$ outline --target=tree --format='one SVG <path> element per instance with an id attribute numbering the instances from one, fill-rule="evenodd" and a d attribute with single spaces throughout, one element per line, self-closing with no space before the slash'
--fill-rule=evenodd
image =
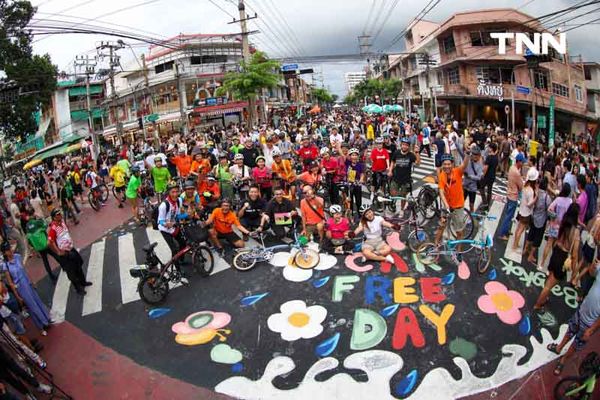
<path id="1" fill-rule="evenodd" d="M 403 86 L 402 80 L 394 79 L 388 79 L 383 81 L 383 91 L 386 98 L 388 98 L 390 103 L 396 103 L 398 96 L 402 90 Z"/>
<path id="2" fill-rule="evenodd" d="M 333 96 L 327 89 L 323 88 L 313 88 L 311 91 L 311 95 L 314 100 L 316 100 L 318 104 L 329 104 L 333 103 L 334 99 Z"/>
<path id="3" fill-rule="evenodd" d="M 273 88 L 280 82 L 280 73 L 279 75 L 280 64 L 276 61 L 268 59 L 265 53 L 258 51 L 251 55 L 250 62 L 240 61 L 240 72 L 228 72 L 224 78 L 223 84 L 217 91 L 217 95 L 223 95 L 228 92 L 232 94 L 235 98 L 246 100 L 250 102 L 249 113 L 250 125 L 255 125 L 255 111 L 253 105 L 259 94 L 262 89 Z"/>
<path id="4" fill-rule="evenodd" d="M 29 1 L 0 0 L 0 71 L 4 71 L 6 77 L 0 80 L 0 86 L 10 85 L 16 87 L 19 93 L 15 100 L 0 102 L 0 129 L 6 137 L 18 140 L 24 140 L 27 135 L 34 133 L 37 129 L 34 113 L 49 104 L 56 85 L 57 68 L 52 63 L 49 55 L 33 55 L 31 45 L 32 37 L 26 28 L 36 10 Z"/>

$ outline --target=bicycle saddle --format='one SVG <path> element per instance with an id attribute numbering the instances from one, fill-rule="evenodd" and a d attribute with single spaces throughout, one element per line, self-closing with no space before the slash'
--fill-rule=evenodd
<path id="1" fill-rule="evenodd" d="M 155 243 L 148 244 L 144 246 L 142 250 L 147 253 L 152 251 L 158 244 L 157 242 L 153 242 Z"/>

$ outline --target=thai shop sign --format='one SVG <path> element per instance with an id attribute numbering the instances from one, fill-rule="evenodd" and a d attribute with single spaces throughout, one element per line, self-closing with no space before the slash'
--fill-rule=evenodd
<path id="1" fill-rule="evenodd" d="M 549 147 L 551 147 L 554 145 L 555 135 L 555 126 L 554 128 L 555 122 L 555 96 L 551 95 L 550 99 L 549 110 Z"/>
<path id="2" fill-rule="evenodd" d="M 491 84 L 487 82 L 487 81 L 483 79 L 479 79 L 479 83 L 477 87 L 477 96 L 493 97 L 497 97 L 501 103 L 504 99 L 503 92 L 504 94 L 503 84 Z"/>

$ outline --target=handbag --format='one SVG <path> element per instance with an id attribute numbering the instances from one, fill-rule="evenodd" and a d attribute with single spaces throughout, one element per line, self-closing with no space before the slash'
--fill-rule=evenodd
<path id="1" fill-rule="evenodd" d="M 563 271 L 567 272 L 572 270 L 572 254 L 574 246 L 574 244 L 573 237 L 574 233 L 572 233 L 570 238 L 571 244 L 569 251 L 568 256 L 563 265 Z M 571 229 L 575 229 L 577 228 L 573 228 Z"/>

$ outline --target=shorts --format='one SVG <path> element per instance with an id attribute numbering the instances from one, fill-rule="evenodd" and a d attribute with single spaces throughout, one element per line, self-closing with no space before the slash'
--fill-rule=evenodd
<path id="1" fill-rule="evenodd" d="M 391 193 L 397 195 L 397 196 L 406 197 L 410 192 L 411 194 L 411 184 L 409 183 L 397 183 L 396 181 L 392 181 L 390 184 L 390 189 Z"/>
<path id="2" fill-rule="evenodd" d="M 558 229 L 557 227 L 549 226 L 547 232 L 548 237 L 550 238 L 554 238 L 554 239 L 558 238 Z"/>
<path id="3" fill-rule="evenodd" d="M 538 228 L 533 224 L 532 224 L 527 235 L 527 241 L 531 242 L 532 246 L 536 248 L 539 248 L 543 240 L 544 233 L 545 229 L 545 226 Z"/>
<path id="4" fill-rule="evenodd" d="M 313 235 L 316 232 L 318 232 L 318 227 L 317 229 L 318 224 L 306 224 L 306 232 L 307 236 Z"/>
<path id="5" fill-rule="evenodd" d="M 527 227 L 530 225 L 531 220 L 531 216 L 523 216 L 519 214 L 518 213 L 517 219 L 519 222 Z"/>
<path id="6" fill-rule="evenodd" d="M 596 250 L 597 249 L 590 247 L 587 243 L 582 246 L 582 252 L 585 262 L 589 264 L 593 262 Z"/>
<path id="7" fill-rule="evenodd" d="M 373 251 L 377 251 L 381 249 L 382 247 L 386 245 L 385 241 L 381 238 L 377 238 L 373 239 L 366 239 L 362 245 L 362 249 L 370 250 Z"/>
<path id="8" fill-rule="evenodd" d="M 119 187 L 115 186 L 114 188 L 116 193 L 123 193 L 125 191 L 126 187 L 127 186 L 121 186 Z"/>
<path id="9" fill-rule="evenodd" d="M 455 208 L 450 213 L 450 223 L 454 232 L 461 232 L 465 229 L 466 223 L 466 210 L 463 208 Z"/>
<path id="10" fill-rule="evenodd" d="M 79 195 L 83 194 L 83 188 L 81 184 L 82 183 L 73 185 L 73 192 L 75 195 Z"/>
<path id="11" fill-rule="evenodd" d="M 242 239 L 234 232 L 222 233 L 217 232 L 217 238 L 225 240 L 231 244 L 233 244 L 232 245 Z"/>
<path id="12" fill-rule="evenodd" d="M 583 339 L 584 332 L 590 327 L 580 321 L 579 312 L 578 310 L 568 321 L 568 328 L 567 335 L 569 338 L 574 337 L 574 341 L 575 349 L 579 351 L 584 347 L 586 343 Z"/>
<path id="13" fill-rule="evenodd" d="M 25 328 L 23 324 L 21 316 L 19 316 L 13 313 L 12 312 L 9 316 L 4 318 L 13 332 L 17 335 L 24 335 L 26 332 Z"/>
<path id="14" fill-rule="evenodd" d="M 475 202 L 477 193 L 472 191 L 464 190 L 464 198 L 466 199 L 468 196 L 470 204 L 474 204 Z"/>

